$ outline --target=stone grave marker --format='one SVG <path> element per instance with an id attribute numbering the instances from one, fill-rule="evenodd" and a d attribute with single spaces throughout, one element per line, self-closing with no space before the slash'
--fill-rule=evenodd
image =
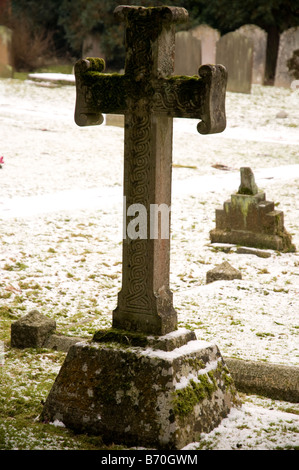
<path id="1" fill-rule="evenodd" d="M 202 24 L 190 30 L 190 33 L 196 38 L 200 40 L 201 46 L 201 64 L 216 64 L 216 44 L 220 37 L 220 32 L 206 24 Z"/>
<path id="2" fill-rule="evenodd" d="M 265 77 L 266 58 L 267 42 L 267 33 L 261 28 L 257 26 L 252 24 L 247 24 L 249 25 L 244 25 L 238 29 L 236 31 L 242 34 L 248 38 L 252 41 L 253 49 L 253 57 L 252 80 L 252 84 L 258 84 L 263 85 Z"/>
<path id="3" fill-rule="evenodd" d="M 201 51 L 201 41 L 197 38 L 192 35 L 189 31 L 181 31 L 176 33 L 175 38 L 175 60 L 174 73 L 177 75 L 191 75 L 197 74 L 199 65 L 202 64 Z"/>
<path id="4" fill-rule="evenodd" d="M 84 39 L 82 49 L 82 56 L 83 58 L 88 56 L 95 57 L 101 57 L 105 59 L 103 51 L 101 45 L 101 34 L 99 33 L 89 33 Z"/>
<path id="5" fill-rule="evenodd" d="M 11 325 L 11 347 L 18 348 L 33 348 L 44 347 L 49 337 L 52 335 L 56 328 L 56 322 L 53 320 L 41 314 L 37 310 L 33 310 L 18 320 Z"/>
<path id="6" fill-rule="evenodd" d="M 271 249 L 281 251 L 295 251 L 295 247 L 292 242 L 291 235 L 285 230 L 284 223 L 284 215 L 282 211 L 275 210 L 274 206 L 274 202 L 266 200 L 265 193 L 259 190 L 255 182 L 254 175 L 250 167 L 243 167 L 240 169 L 241 183 L 237 193 L 231 195 L 231 199 L 224 202 L 222 209 L 216 209 L 216 227 L 210 231 L 210 238 L 212 243 L 230 243 L 252 247 Z"/>
<path id="7" fill-rule="evenodd" d="M 169 287 L 169 261 L 170 251 L 169 220 L 170 210 L 164 213 L 159 231 L 156 217 L 150 218 L 152 208 L 170 208 L 172 153 L 172 120 L 174 116 L 199 118 L 198 131 L 204 134 L 222 131 L 225 127 L 225 96 L 226 72 L 223 66 L 205 66 L 199 69 L 199 75 L 193 78 L 172 76 L 174 64 L 175 24 L 187 20 L 186 9 L 168 6 L 152 8 L 120 6 L 115 9 L 115 16 L 126 24 L 126 62 L 124 74 L 104 74 L 104 60 L 91 58 L 77 62 L 75 69 L 77 93 L 75 120 L 78 125 L 91 125 L 103 122 L 103 113 L 125 114 L 124 161 L 124 229 L 122 287 L 118 297 L 118 304 L 113 314 L 113 328 L 96 332 L 91 341 L 76 344 L 71 347 L 46 401 L 41 417 L 43 421 L 59 420 L 74 430 L 101 435 L 104 440 L 131 445 L 153 446 L 157 448 L 182 448 L 201 433 L 213 429 L 238 401 L 234 385 L 217 346 L 197 340 L 194 332 L 177 328 L 177 317 Z M 131 218 L 138 213 L 138 225 Z"/>
<path id="8" fill-rule="evenodd" d="M 232 266 L 226 261 L 224 261 L 224 262 L 216 266 L 212 269 L 206 272 L 206 284 L 220 280 L 227 280 L 242 279 L 242 275 L 241 272 Z"/>
<path id="9" fill-rule="evenodd" d="M 276 68 L 274 85 L 280 87 L 290 87 L 292 82 L 294 79 L 288 67 L 287 63 L 293 56 L 294 51 L 299 50 L 299 27 L 294 27 L 285 31 L 280 35 L 279 46 Z"/>
<path id="10" fill-rule="evenodd" d="M 11 52 L 12 30 L 4 26 L 0 26 L 0 77 L 5 78 L 11 78 L 13 75 L 12 57 Z"/>
<path id="11" fill-rule="evenodd" d="M 251 93 L 253 58 L 253 48 L 251 39 L 248 38 L 238 32 L 230 32 L 221 37 L 217 42 L 216 47 L 216 63 L 222 64 L 226 67 L 228 74 L 227 90 L 232 92 Z"/>

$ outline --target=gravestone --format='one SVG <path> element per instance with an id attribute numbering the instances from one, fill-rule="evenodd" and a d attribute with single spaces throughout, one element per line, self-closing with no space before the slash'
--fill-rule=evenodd
<path id="1" fill-rule="evenodd" d="M 12 30 L 11 30 L 5 26 L 0 26 L 0 77 L 5 78 L 10 78 L 13 76 L 12 57 L 11 47 L 12 39 Z"/>
<path id="2" fill-rule="evenodd" d="M 86 56 L 96 57 L 100 57 L 105 58 L 101 46 L 101 34 L 99 33 L 89 33 L 84 39 L 82 49 L 82 57 L 88 57 Z"/>
<path id="3" fill-rule="evenodd" d="M 202 64 L 201 49 L 201 44 L 200 40 L 195 37 L 188 31 L 181 31 L 176 33 L 175 38 L 175 58 L 174 73 L 177 75 L 191 75 L 197 74 L 199 65 Z"/>
<path id="4" fill-rule="evenodd" d="M 216 266 L 212 269 L 206 272 L 206 284 L 220 280 L 227 280 L 242 279 L 242 275 L 241 272 L 232 266 L 226 261 L 224 261 L 224 262 Z"/>
<path id="5" fill-rule="evenodd" d="M 216 64 L 216 44 L 220 37 L 220 33 L 215 29 L 207 25 L 203 24 L 190 30 L 190 33 L 196 38 L 200 40 L 201 46 L 201 64 Z"/>
<path id="6" fill-rule="evenodd" d="M 292 82 L 294 79 L 287 65 L 288 61 L 292 58 L 294 51 L 299 49 L 299 27 L 294 27 L 285 31 L 280 35 L 279 46 L 276 68 L 274 85 L 280 87 L 290 87 Z"/>
<path id="7" fill-rule="evenodd" d="M 221 37 L 217 42 L 216 47 L 216 63 L 224 65 L 227 70 L 228 74 L 227 90 L 232 92 L 251 93 L 253 58 L 253 48 L 251 39 L 248 38 L 238 32 L 230 32 Z"/>
<path id="8" fill-rule="evenodd" d="M 216 209 L 216 228 L 210 231 L 210 238 L 212 243 L 230 243 L 251 247 L 264 248 L 282 251 L 295 251 L 295 247 L 292 242 L 291 235 L 284 229 L 284 216 L 283 212 L 274 209 L 274 202 L 266 200 L 265 193 L 259 190 L 256 184 L 252 170 L 248 167 L 244 167 L 240 169 L 241 179 L 241 183 L 237 193 L 231 195 L 231 199 L 224 202 L 222 209 Z"/>
<path id="9" fill-rule="evenodd" d="M 201 432 L 207 432 L 214 428 L 238 401 L 234 385 L 217 346 L 197 340 L 194 332 L 177 328 L 177 315 L 172 302 L 172 294 L 169 288 L 169 265 L 170 243 L 169 231 L 157 230 L 157 219 L 150 220 L 151 209 L 158 206 L 171 207 L 172 120 L 174 116 L 199 118 L 198 131 L 204 134 L 222 131 L 225 127 L 225 113 L 224 109 L 226 73 L 222 66 L 201 67 L 197 77 L 172 77 L 176 23 L 187 20 L 186 9 L 166 6 L 154 8 L 120 6 L 115 9 L 115 16 L 126 24 L 126 62 L 124 74 L 104 74 L 104 60 L 89 58 L 78 62 L 75 67 L 77 93 L 75 119 L 78 125 L 93 125 L 103 122 L 102 113 L 125 114 L 124 161 L 124 193 L 125 197 L 122 284 L 117 306 L 113 313 L 113 328 L 96 332 L 91 341 L 76 344 L 71 347 L 46 401 L 41 417 L 42 421 L 53 421 L 57 419 L 76 431 L 100 434 L 104 440 L 130 445 L 153 446 L 159 448 L 180 448 L 195 440 Z M 132 214 L 145 211 L 145 218 L 139 221 L 139 230 L 132 230 Z M 166 211 L 165 221 L 169 223 L 170 212 Z"/>
<path id="10" fill-rule="evenodd" d="M 44 347 L 49 337 L 52 335 L 56 328 L 56 322 L 53 320 L 41 314 L 37 310 L 33 310 L 18 320 L 11 325 L 11 347 L 18 348 L 35 348 Z"/>
<path id="11" fill-rule="evenodd" d="M 248 38 L 252 41 L 253 49 L 253 58 L 252 81 L 253 84 L 258 84 L 263 85 L 265 77 L 266 58 L 267 42 L 267 33 L 261 28 L 257 26 L 252 24 L 247 24 L 249 25 L 244 25 L 238 29 L 236 31 Z"/>

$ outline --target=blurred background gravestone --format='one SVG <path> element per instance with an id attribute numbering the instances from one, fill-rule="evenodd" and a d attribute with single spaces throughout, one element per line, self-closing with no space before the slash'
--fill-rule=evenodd
<path id="1" fill-rule="evenodd" d="M 192 36 L 200 40 L 201 44 L 201 64 L 216 64 L 216 44 L 220 37 L 220 33 L 215 29 L 208 25 L 202 24 L 190 30 Z"/>
<path id="2" fill-rule="evenodd" d="M 12 41 L 12 30 L 4 26 L 0 26 L 0 77 L 5 78 L 10 78 L 13 76 L 12 55 L 11 47 Z"/>
<path id="3" fill-rule="evenodd" d="M 299 49 L 299 27 L 294 27 L 285 31 L 280 35 L 279 46 L 276 68 L 274 85 L 282 87 L 289 87 L 294 79 L 294 77 L 287 66 L 287 62 L 292 58 L 294 51 Z"/>
<path id="4" fill-rule="evenodd" d="M 101 46 L 101 34 L 99 33 L 89 33 L 85 38 L 83 42 L 82 51 L 82 56 L 83 58 L 88 57 L 100 57 L 104 59 L 105 60 L 106 58 L 102 47 Z"/>
<path id="5" fill-rule="evenodd" d="M 201 64 L 201 44 L 200 40 L 196 38 L 188 31 L 181 31 L 175 34 L 175 60 L 174 75 L 187 75 L 191 76 L 198 73 L 198 69 Z"/>
<path id="6" fill-rule="evenodd" d="M 236 31 L 242 34 L 247 38 L 251 39 L 253 47 L 253 57 L 252 80 L 252 84 L 258 84 L 263 85 L 265 77 L 266 58 L 267 40 L 267 33 L 261 28 L 257 26 L 252 24 L 247 24 L 249 25 L 244 25 L 238 29 Z"/>
<path id="7" fill-rule="evenodd" d="M 227 91 L 245 93 L 251 93 L 253 58 L 253 49 L 252 40 L 246 37 L 239 32 L 235 31 L 226 34 L 217 41 L 216 48 L 216 62 L 225 66 L 228 73 Z"/>

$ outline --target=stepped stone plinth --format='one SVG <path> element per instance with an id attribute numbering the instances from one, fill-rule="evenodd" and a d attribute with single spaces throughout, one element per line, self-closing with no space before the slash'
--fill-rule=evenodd
<path id="1" fill-rule="evenodd" d="M 226 243 L 242 245 L 252 247 L 271 249 L 285 252 L 296 251 L 291 236 L 286 230 L 284 226 L 284 212 L 275 209 L 274 202 L 266 200 L 265 193 L 260 191 L 255 183 L 254 176 L 252 170 L 247 167 L 240 168 L 241 178 L 241 183 L 237 193 L 231 195 L 230 200 L 225 201 L 222 209 L 216 209 L 216 228 L 210 231 L 210 238 L 212 243 Z"/>

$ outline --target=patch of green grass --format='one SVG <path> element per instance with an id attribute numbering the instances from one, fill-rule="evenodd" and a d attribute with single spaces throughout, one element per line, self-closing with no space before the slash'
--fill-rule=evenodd
<path id="1" fill-rule="evenodd" d="M 121 446 L 108 446 L 104 445 L 100 436 L 90 436 L 82 434 L 76 434 L 69 429 L 52 423 L 41 423 L 39 418 L 44 403 L 65 357 L 65 353 L 40 348 L 34 349 L 10 349 L 6 347 L 5 361 L 0 370 L 0 450 L 111 450 L 125 448 Z"/>
<path id="2" fill-rule="evenodd" d="M 262 332 L 258 332 L 257 334 L 256 332 L 256 336 L 264 338 L 265 337 L 275 337 L 275 335 L 271 333 Z"/>
<path id="3" fill-rule="evenodd" d="M 73 64 L 55 64 L 45 67 L 39 68 L 34 71 L 37 73 L 57 73 L 72 74 L 73 68 Z"/>

